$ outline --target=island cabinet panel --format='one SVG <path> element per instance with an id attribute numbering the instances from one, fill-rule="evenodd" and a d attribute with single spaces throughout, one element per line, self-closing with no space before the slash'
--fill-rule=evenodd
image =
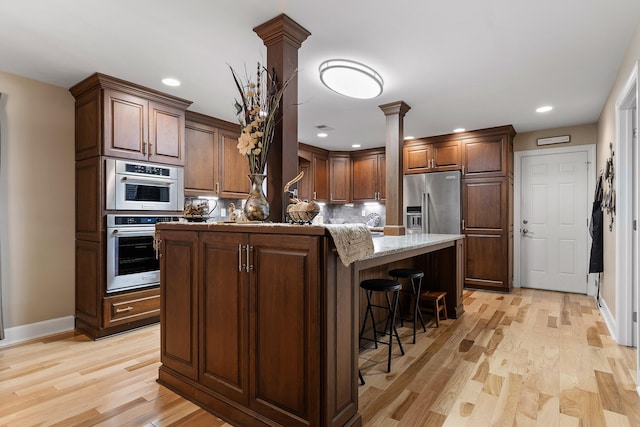
<path id="1" fill-rule="evenodd" d="M 362 424 L 357 409 L 357 321 L 353 305 L 359 288 L 351 286 L 352 271 L 340 263 L 323 228 L 301 227 L 278 227 L 286 232 L 268 231 L 271 227 L 192 224 L 158 224 L 159 236 L 162 242 L 161 275 L 162 306 L 161 327 L 161 365 L 158 381 L 236 425 L 251 426 L 358 426 Z"/>
<path id="2" fill-rule="evenodd" d="M 249 266 L 251 280 L 250 291 L 250 345 L 253 349 L 251 353 L 250 369 L 252 381 L 250 407 L 283 425 L 292 426 L 318 425 L 320 389 L 319 372 L 320 344 L 319 312 L 320 298 L 319 289 L 318 238 L 306 236 L 256 235 L 250 237 Z"/>
<path id="3" fill-rule="evenodd" d="M 201 330 L 199 334 L 200 346 L 200 382 L 205 386 L 237 402 L 247 405 L 249 401 L 249 350 L 248 346 L 249 326 L 248 310 L 249 296 L 249 278 L 246 268 L 242 268 L 242 260 L 248 240 L 248 235 L 236 233 L 216 234 L 202 232 L 200 242 L 202 274 L 201 291 L 202 298 L 201 311 Z"/>
<path id="4" fill-rule="evenodd" d="M 193 380 L 197 379 L 198 371 L 198 350 L 197 346 L 198 320 L 198 234 L 194 232 L 174 232 L 168 231 L 162 235 L 160 268 L 162 277 L 161 284 L 161 361 L 163 365 Z"/>

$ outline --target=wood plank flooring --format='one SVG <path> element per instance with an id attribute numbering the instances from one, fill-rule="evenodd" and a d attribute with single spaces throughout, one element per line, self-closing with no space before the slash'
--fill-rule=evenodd
<path id="1" fill-rule="evenodd" d="M 442 321 L 439 329 L 430 323 L 427 333 L 419 332 L 417 344 L 411 344 L 412 331 L 408 323 L 399 329 L 406 354 L 401 357 L 396 345 L 390 374 L 386 373 L 386 347 L 362 351 L 359 362 L 367 384 L 359 387 L 360 411 L 366 426 L 640 426 L 640 399 L 635 391 L 636 349 L 616 345 L 609 335 L 592 297 L 518 288 L 509 295 L 476 291 L 465 291 L 465 313 L 460 319 Z M 77 333 L 68 333 L 0 349 L 0 426 L 229 426 L 226 423 L 156 383 L 159 360 L 159 329 L 158 325 L 94 342 Z"/>

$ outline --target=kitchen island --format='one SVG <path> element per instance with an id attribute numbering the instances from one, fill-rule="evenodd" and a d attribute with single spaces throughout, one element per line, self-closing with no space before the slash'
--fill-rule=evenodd
<path id="1" fill-rule="evenodd" d="M 358 426 L 362 424 L 358 409 L 358 361 L 361 294 L 358 283 L 367 277 L 387 277 L 388 268 L 412 266 L 425 269 L 429 287 L 448 291 L 449 313 L 456 317 L 462 314 L 463 235 L 420 235 L 375 237 L 373 255 L 346 266 L 339 259 L 333 240 L 325 227 L 278 224 L 242 224 L 164 223 L 157 226 L 161 252 L 161 362 L 159 382 L 235 425 L 250 426 Z"/>

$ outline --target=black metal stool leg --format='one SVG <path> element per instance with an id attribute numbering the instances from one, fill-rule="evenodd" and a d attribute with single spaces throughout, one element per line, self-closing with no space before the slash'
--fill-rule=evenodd
<path id="1" fill-rule="evenodd" d="M 391 371 L 392 344 L 393 340 L 393 335 L 395 334 L 402 356 L 404 352 L 395 324 L 395 320 L 398 300 L 399 298 L 399 291 L 393 291 L 393 301 L 389 304 L 391 323 L 391 327 L 389 335 L 388 365 L 387 372 Z M 388 294 L 387 296 L 387 301 L 389 302 Z"/>
<path id="2" fill-rule="evenodd" d="M 361 385 L 365 385 L 365 382 L 362 374 L 360 370 L 358 370 L 358 372 L 360 383 Z"/>
<path id="3" fill-rule="evenodd" d="M 421 288 L 422 281 L 422 277 L 418 277 L 417 284 L 415 282 L 413 277 L 411 280 L 412 287 L 414 299 L 414 305 L 413 328 L 413 343 L 416 344 L 416 337 L 417 321 L 419 317 L 424 332 L 426 332 L 426 326 L 419 308 L 419 299 Z"/>
<path id="4" fill-rule="evenodd" d="M 367 321 L 367 316 L 370 315 L 371 319 L 374 338 L 374 343 L 376 350 L 378 347 L 377 336 L 375 324 L 375 320 L 372 311 L 371 296 L 372 291 L 365 291 L 367 299 L 367 306 L 362 327 L 360 331 L 360 338 L 364 333 Z"/>

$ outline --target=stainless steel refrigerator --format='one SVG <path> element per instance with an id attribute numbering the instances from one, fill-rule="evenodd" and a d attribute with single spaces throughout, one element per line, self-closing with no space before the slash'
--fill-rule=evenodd
<path id="1" fill-rule="evenodd" d="M 452 171 L 408 175 L 404 175 L 404 192 L 403 196 L 405 213 L 405 225 L 407 234 L 423 233 L 440 234 L 461 234 L 461 176 L 460 171 Z"/>

